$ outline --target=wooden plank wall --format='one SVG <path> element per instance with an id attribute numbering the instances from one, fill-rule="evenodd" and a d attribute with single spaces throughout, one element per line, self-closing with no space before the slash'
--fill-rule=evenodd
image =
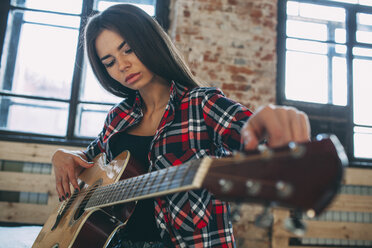
<path id="1" fill-rule="evenodd" d="M 372 194 L 360 195 L 362 194 L 345 194 L 341 192 L 322 216 L 326 216 L 329 213 L 334 213 L 358 216 L 367 216 L 370 221 L 366 222 L 356 221 L 324 220 L 325 218 L 317 220 L 306 219 L 305 222 L 307 225 L 307 233 L 299 238 L 310 240 L 318 239 L 336 241 L 341 244 L 351 242 L 360 245 L 360 247 L 369 247 L 372 243 L 372 219 L 370 219 L 372 212 Z M 304 247 L 304 246 L 289 245 L 289 239 L 297 236 L 289 232 L 283 227 L 284 221 L 288 218 L 290 214 L 288 210 L 274 209 L 274 219 L 272 243 L 272 248 L 285 248 L 289 247 L 293 248 Z M 363 186 L 371 192 L 370 188 L 372 185 L 372 169 L 347 168 L 343 183 L 346 186 Z M 307 248 L 318 247 L 328 247 L 317 244 L 313 246 L 307 244 Z M 331 247 L 338 247 L 333 244 Z"/>
<path id="2" fill-rule="evenodd" d="M 50 174 L 39 174 L 8 171 L 0 171 L 0 191 L 28 192 L 39 193 L 46 193 L 48 196 L 47 204 L 8 202 L 0 201 L 0 222 L 22 223 L 39 224 L 43 224 L 53 209 L 57 206 L 58 198 L 56 194 L 53 169 Z M 53 153 L 59 148 L 73 150 L 82 149 L 78 147 L 64 146 L 49 145 L 30 143 L 24 143 L 0 141 L 0 160 L 11 161 L 41 163 L 50 164 Z"/>

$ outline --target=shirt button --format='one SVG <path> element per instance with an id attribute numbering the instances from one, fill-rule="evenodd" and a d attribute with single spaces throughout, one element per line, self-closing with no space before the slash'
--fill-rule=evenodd
<path id="1" fill-rule="evenodd" d="M 163 230 L 164 229 L 166 228 L 164 223 L 161 223 L 160 226 Z"/>

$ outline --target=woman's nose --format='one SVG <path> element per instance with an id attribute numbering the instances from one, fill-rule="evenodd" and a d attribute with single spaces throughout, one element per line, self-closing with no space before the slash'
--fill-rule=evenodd
<path id="1" fill-rule="evenodd" d="M 131 65 L 130 61 L 127 61 L 129 60 L 123 58 L 119 58 L 118 60 L 119 68 L 120 71 L 126 71 Z"/>

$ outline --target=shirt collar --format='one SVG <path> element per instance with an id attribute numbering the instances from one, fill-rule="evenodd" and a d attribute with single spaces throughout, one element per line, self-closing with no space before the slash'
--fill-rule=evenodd
<path id="1" fill-rule="evenodd" d="M 171 83 L 170 92 L 170 103 L 176 104 L 177 103 L 181 101 L 181 100 L 187 92 L 188 90 L 188 88 L 172 81 Z M 139 91 L 136 91 L 136 95 L 133 107 L 135 108 L 139 108 L 142 106 L 143 102 L 143 101 L 140 95 Z"/>

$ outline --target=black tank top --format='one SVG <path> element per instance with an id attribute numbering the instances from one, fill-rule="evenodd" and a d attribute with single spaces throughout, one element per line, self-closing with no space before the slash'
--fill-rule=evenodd
<path id="1" fill-rule="evenodd" d="M 122 235 L 124 239 L 134 241 L 161 241 L 160 235 L 155 222 L 154 211 L 154 199 L 145 199 L 138 202 L 134 211 L 131 217 L 128 221 L 125 229 Z M 152 136 L 141 136 L 133 135 L 123 132 L 121 132 L 113 136 L 112 140 L 110 142 L 110 147 L 114 158 L 124 150 L 128 150 L 147 172 L 149 167 L 148 154 L 150 144 L 153 138 Z"/>

